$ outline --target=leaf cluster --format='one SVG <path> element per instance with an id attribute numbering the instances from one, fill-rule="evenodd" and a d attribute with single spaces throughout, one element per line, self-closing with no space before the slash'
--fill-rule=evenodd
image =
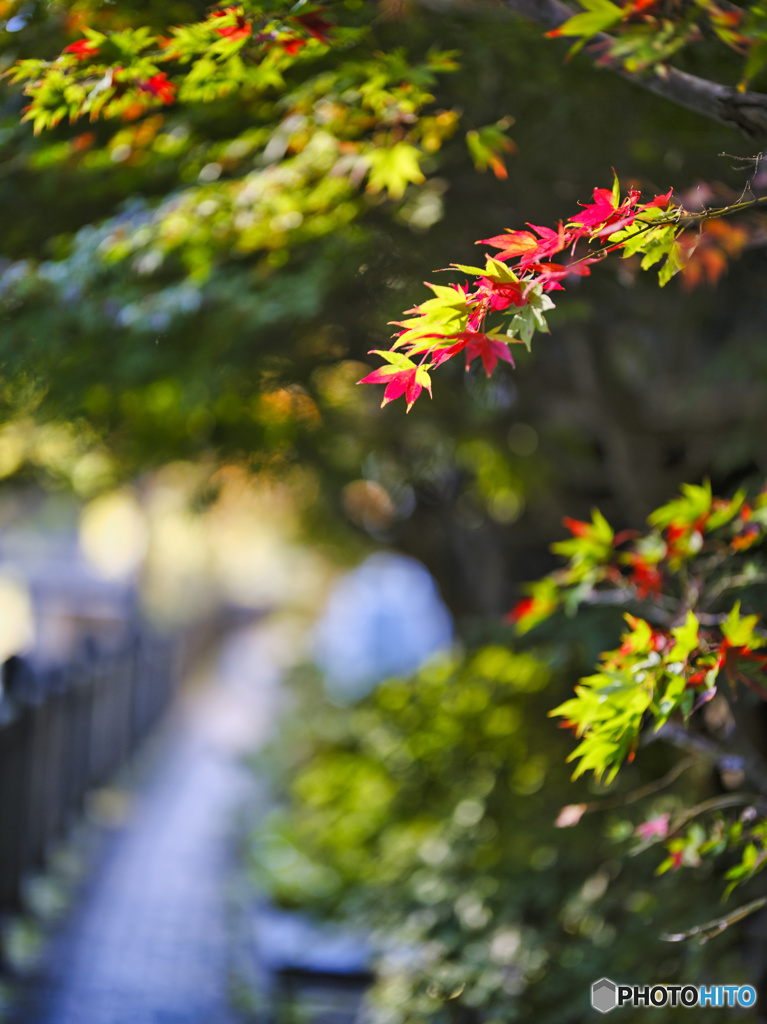
<path id="1" fill-rule="evenodd" d="M 597 672 L 580 680 L 573 696 L 553 710 L 581 740 L 568 759 L 577 759 L 576 777 L 588 771 L 612 781 L 625 761 L 632 761 L 640 745 L 657 736 L 700 751 L 702 757 L 730 767 L 759 794 L 765 793 L 765 760 L 752 727 L 767 693 L 764 681 L 767 659 L 762 652 L 767 638 L 759 618 L 765 607 L 764 543 L 767 536 L 767 491 L 748 499 L 744 490 L 730 499 L 714 498 L 709 485 L 684 485 L 681 495 L 649 515 L 650 532 L 615 534 L 598 511 L 590 522 L 565 520 L 573 538 L 553 546 L 570 561 L 537 584 L 509 615 L 523 634 L 561 608 L 573 615 L 581 606 L 604 603 L 631 609 L 625 616 L 629 626 L 618 648 L 602 654 Z M 743 860 L 725 873 L 731 883 L 726 893 L 754 876 L 764 864 L 764 796 L 725 798 L 723 806 L 753 804 L 740 823 L 717 818 L 706 828 L 696 821 L 683 836 L 680 831 L 690 820 L 721 809 L 717 800 L 664 822 L 657 835 L 667 842 L 668 856 L 658 871 L 699 865 L 703 856 L 715 857 L 742 846 Z"/>
<path id="2" fill-rule="evenodd" d="M 573 1019 L 585 1012 L 592 978 L 611 970 L 638 977 L 663 956 L 656 936 L 663 922 L 684 916 L 685 888 L 669 878 L 653 884 L 646 864 L 636 861 L 619 874 L 611 841 L 573 833 L 564 844 L 553 827 L 553 817 L 567 787 L 562 764 L 563 737 L 548 729 L 542 710 L 550 696 L 551 670 L 539 655 L 494 645 L 434 661 L 409 679 L 391 679 L 351 708 L 332 706 L 323 698 L 311 669 L 295 674 L 290 686 L 302 712 L 287 715 L 271 750 L 258 763 L 270 767 L 278 806 L 254 831 L 250 852 L 254 881 L 284 905 L 335 916 L 372 931 L 378 973 L 368 1009 L 372 1020 L 406 1022 L 561 1021 L 563 1004 L 573 1006 Z M 689 979 L 702 970 L 706 953 L 692 947 L 672 970 Z"/>
<path id="3" fill-rule="evenodd" d="M 453 263 L 451 268 L 475 279 L 463 285 L 446 286 L 427 283 L 435 296 L 408 311 L 408 319 L 395 322 L 400 328 L 391 347 L 390 366 L 365 377 L 361 383 L 387 383 L 383 405 L 405 393 L 409 410 L 425 386 L 431 393 L 431 371 L 457 355 L 464 354 L 467 369 L 479 357 L 489 378 L 500 359 L 513 365 L 509 345 L 522 343 L 529 352 L 534 332 L 549 332 L 545 314 L 556 306 L 550 294 L 563 289 L 562 281 L 571 276 L 588 277 L 591 265 L 619 250 L 625 259 L 640 254 L 642 270 L 661 264 L 658 277 L 662 286 L 684 266 L 686 253 L 679 242 L 687 212 L 672 200 L 672 191 L 640 204 L 641 194 L 634 189 L 622 200 L 617 177 L 612 190 L 594 189 L 594 202 L 554 229 L 530 225 L 531 231 L 512 231 L 477 242 L 499 250 L 495 255 L 486 255 L 484 268 Z M 568 251 L 566 263 L 554 262 L 552 256 Z M 584 254 L 577 253 L 579 242 L 592 247 Z"/>

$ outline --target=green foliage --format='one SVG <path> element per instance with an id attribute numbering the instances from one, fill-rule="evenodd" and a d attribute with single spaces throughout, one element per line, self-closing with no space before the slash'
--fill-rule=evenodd
<path id="1" fill-rule="evenodd" d="M 410 679 L 391 679 L 352 708 L 334 707 L 323 699 L 312 670 L 302 669 L 291 682 L 303 714 L 289 713 L 267 757 L 280 805 L 256 829 L 250 849 L 256 883 L 285 905 L 340 917 L 373 930 L 378 976 L 371 997 L 371 1020 L 407 1022 L 562 1021 L 563 1006 L 571 1007 L 574 1018 L 587 1013 L 590 983 L 601 975 L 657 979 L 662 960 L 664 977 L 692 980 L 705 970 L 709 951 L 691 946 L 672 959 L 657 935 L 661 929 L 690 919 L 689 892 L 676 876 L 653 881 L 649 857 L 618 865 L 614 843 L 601 838 L 604 818 L 587 833 L 575 831 L 564 842 L 552 823 L 569 788 L 562 765 L 566 741 L 547 724 L 543 711 L 551 699 L 551 671 L 538 655 L 493 645 L 431 663 Z M 716 951 L 718 971 L 728 956 L 726 943 Z M 715 913 L 715 904 L 695 910 Z"/>
<path id="2" fill-rule="evenodd" d="M 37 131 L 57 125 L 66 116 L 72 122 L 86 115 L 91 119 L 137 117 L 146 109 L 173 102 L 177 94 L 185 102 L 209 102 L 241 88 L 257 93 L 285 87 L 284 73 L 292 66 L 325 54 L 329 40 L 326 32 L 334 26 L 340 45 L 353 41 L 355 31 L 328 24 L 315 9 L 293 15 L 290 3 L 276 4 L 273 10 L 250 4 L 211 13 L 203 22 L 171 28 L 169 37 L 156 35 L 146 26 L 102 33 L 86 27 L 85 38 L 69 45 L 53 62 L 37 59 L 19 61 L 12 73 L 13 81 L 25 83 L 25 91 L 32 101 L 25 114 Z"/>
<path id="3" fill-rule="evenodd" d="M 207 274 L 216 255 L 286 249 L 340 231 L 363 210 L 356 194 L 364 179 L 371 195 L 383 191 L 400 200 L 407 186 L 425 181 L 421 163 L 435 154 L 458 125 L 456 110 L 429 110 L 437 77 L 457 68 L 452 53 L 431 50 L 422 63 L 411 62 L 404 51 L 377 52 L 366 28 L 330 23 L 316 10 L 286 4 L 273 12 L 252 4 L 211 13 L 204 21 L 171 29 L 169 36 L 153 35 L 146 26 L 103 32 L 87 29 L 85 39 L 70 45 L 54 61 L 21 60 L 12 71 L 12 81 L 23 84 L 32 100 L 24 115 L 38 131 L 56 126 L 64 117 L 133 121 L 178 103 L 191 107 L 218 103 L 236 92 L 257 116 L 240 136 L 222 141 L 208 153 L 197 183 L 155 210 L 151 228 L 144 223 L 134 235 L 122 232 L 98 254 L 108 261 L 144 253 L 155 269 L 171 252 L 178 252 L 193 278 Z M 122 128 L 107 145 L 113 160 L 129 158 L 139 131 Z M 157 153 L 178 147 L 172 132 L 159 135 L 152 144 Z M 244 156 L 255 162 L 258 169 L 245 176 L 236 172 Z M 349 7 L 336 3 L 333 14 L 349 20 Z"/>
<path id="4" fill-rule="evenodd" d="M 599 49 L 601 62 L 608 66 L 624 68 L 629 74 L 641 73 L 660 67 L 690 48 L 698 48 L 715 40 L 721 43 L 742 61 L 744 54 L 746 59 L 739 87 L 743 91 L 764 65 L 764 12 L 760 2 L 744 6 L 722 5 L 714 0 L 699 0 L 689 7 L 672 12 L 656 0 L 637 0 L 618 6 L 606 0 L 579 0 L 584 12 L 575 14 L 547 35 L 552 38 L 567 37 L 577 39 L 569 53 L 575 53 L 596 36 L 605 33 L 612 33 L 608 39 L 602 38 Z"/>

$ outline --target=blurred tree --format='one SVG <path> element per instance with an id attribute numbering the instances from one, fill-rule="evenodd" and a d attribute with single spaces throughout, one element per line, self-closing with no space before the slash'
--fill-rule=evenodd
<path id="1" fill-rule="evenodd" d="M 627 769 L 629 788 L 596 810 L 591 829 L 575 829 L 564 838 L 554 825 L 564 794 L 592 797 L 582 782 L 574 790 L 567 784 L 562 737 L 547 726 L 545 716 L 556 681 L 540 652 L 513 653 L 498 644 L 434 661 L 412 677 L 387 680 L 375 693 L 351 707 L 338 708 L 324 699 L 315 673 L 307 667 L 296 672 L 291 686 L 306 714 L 286 717 L 279 737 L 259 763 L 270 768 L 279 805 L 254 829 L 249 860 L 254 880 L 284 906 L 338 916 L 371 932 L 378 973 L 366 1012 L 375 1022 L 579 1021 L 588 1012 L 591 982 L 604 976 L 634 983 L 692 983 L 701 978 L 746 979 L 732 932 L 714 946 L 668 946 L 660 934 L 718 912 L 710 891 L 691 898 L 689 879 L 671 875 L 654 879 L 651 856 L 619 859 L 624 852 L 641 852 L 639 816 L 630 803 L 645 790 L 665 812 L 681 812 L 681 801 L 711 782 L 704 764 L 690 769 L 673 797 L 656 784 L 669 767 L 668 752 L 657 748 L 642 770 Z M 654 1010 L 662 1020 L 674 1020 L 678 1012 L 669 1007 Z M 598 624 L 580 621 L 581 633 L 601 632 Z M 624 1008 L 637 1021 L 644 1011 Z"/>
<path id="2" fill-rule="evenodd" d="M 367 351 L 388 346 L 384 324 L 420 294 L 416 282 L 449 257 L 473 263 L 472 241 L 523 221 L 552 222 L 605 178 L 609 164 L 658 190 L 726 178 L 713 189 L 724 198 L 743 186 L 744 172 L 722 164 L 719 152 L 752 152 L 732 130 L 664 102 L 630 82 L 594 71 L 588 58 L 563 66 L 558 46 L 500 9 L 427 11 L 341 2 L 327 9 L 242 7 L 212 12 L 190 4 L 9 4 L 4 11 L 3 64 L 9 70 L 22 57 L 36 124 L 59 123 L 37 137 L 20 119 L 20 88 L 5 84 L 1 165 L 5 266 L 0 278 L 4 325 L 0 345 L 4 377 L 0 470 L 5 476 L 44 469 L 86 496 L 147 466 L 176 458 L 242 458 L 263 471 L 310 473 L 314 526 L 327 532 L 339 511 L 378 540 L 390 540 L 424 558 L 437 574 L 452 608 L 464 614 L 502 610 L 510 604 L 515 582 L 549 567 L 542 545 L 566 510 L 578 514 L 597 499 L 614 518 L 634 524 L 679 481 L 711 470 L 720 481 L 766 463 L 758 256 L 749 254 L 719 293 L 655 292 L 628 263 L 583 284 L 576 299 L 557 312 L 555 335 L 516 371 L 485 382 L 476 365 L 468 375 L 446 367 L 447 382 L 428 409 L 421 401 L 405 425 L 396 410 L 375 411 L 374 397 L 353 386 L 369 369 Z M 737 78 L 736 60 L 704 26 L 678 60 Z M 509 152 L 508 129 L 513 116 L 518 157 Z M 66 126 L 68 113 L 89 116 Z"/>
<path id="3" fill-rule="evenodd" d="M 540 546 L 562 514 L 598 502 L 623 525 L 634 526 L 680 480 L 712 472 L 720 485 L 767 468 L 760 264 L 764 225 L 707 231 L 680 286 L 717 282 L 735 255 L 745 257 L 717 294 L 686 294 L 676 281 L 660 295 L 637 274 L 637 254 L 588 282 L 551 319 L 556 333 L 512 376 L 445 367 L 445 384 L 430 406 L 419 402 L 406 426 L 396 410 L 376 411 L 356 381 L 369 373 L 368 351 L 388 348 L 384 324 L 419 297 L 415 281 L 450 259 L 472 266 L 473 241 L 524 223 L 551 224 L 586 202 L 612 163 L 624 179 L 664 195 L 672 183 L 688 211 L 732 203 L 749 188 L 757 211 L 765 184 L 751 139 L 764 135 L 766 97 L 750 90 L 767 57 L 760 7 L 591 2 L 578 11 L 549 0 L 508 0 L 506 6 L 575 41 L 585 57 L 565 67 L 555 45 L 499 7 L 411 9 L 348 0 L 319 9 L 304 3 L 207 9 L 175 4 L 8 4 L 3 42 L 6 71 L 2 147 L 7 261 L 0 275 L 4 426 L 0 435 L 0 471 L 7 477 L 40 465 L 86 497 L 147 466 L 178 458 L 245 460 L 256 471 L 301 476 L 316 531 L 334 531 L 337 510 L 377 540 L 396 542 L 434 567 L 452 608 L 465 614 L 499 611 L 509 600 L 516 581 L 549 566 Z M 553 949 L 563 963 L 572 955 L 562 937 L 531 937 L 533 957 L 511 968 L 528 921 L 539 924 L 562 899 L 573 912 L 556 924 L 588 938 L 587 978 L 597 969 L 593 951 L 622 928 L 623 909 L 599 916 L 591 905 L 606 892 L 612 867 L 578 896 L 556 877 L 550 891 L 516 906 L 547 859 L 517 839 L 527 816 L 549 821 L 549 805 L 508 807 L 508 791 L 533 794 L 545 768 L 502 731 L 522 708 L 495 691 L 499 678 L 487 660 L 516 657 L 493 647 L 437 676 L 420 678 L 414 698 L 439 708 L 423 712 L 393 685 L 370 699 L 342 748 L 310 736 L 311 765 L 295 767 L 297 842 L 332 864 L 336 896 L 370 886 L 373 866 L 403 872 L 404 886 L 389 878 L 401 920 L 412 922 L 413 903 L 434 905 L 412 925 L 417 939 L 444 943 L 411 988 L 413 1019 L 443 1013 L 450 996 L 503 1013 L 510 986 L 536 984 Z M 456 804 L 450 756 L 471 768 Z M 509 881 L 496 843 L 519 858 Z M 499 683 L 517 685 L 526 675 L 518 662 Z M 424 823 L 416 808 L 434 800 L 435 818 Z M 621 898 L 643 907 L 644 890 L 628 890 Z M 503 777 L 485 832 L 485 806 Z M 549 1011 L 543 987 L 529 1005 Z M 341 807 L 347 832 L 329 828 Z M 465 845 L 453 828 L 478 828 Z M 413 393 L 425 380 L 409 365 Z"/>

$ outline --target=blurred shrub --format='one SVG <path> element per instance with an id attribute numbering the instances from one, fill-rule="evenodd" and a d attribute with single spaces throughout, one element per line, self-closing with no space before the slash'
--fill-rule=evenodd
<path id="1" fill-rule="evenodd" d="M 715 910 L 697 890 L 691 907 L 687 879 L 652 878 L 653 862 L 642 858 L 621 862 L 617 845 L 604 834 L 631 836 L 634 827 L 602 814 L 587 818 L 591 826 L 561 832 L 552 825 L 562 804 L 578 798 L 564 764 L 568 743 L 545 716 L 553 701 L 550 669 L 541 657 L 494 645 L 429 663 L 410 679 L 391 679 L 353 707 L 334 706 L 325 699 L 317 670 L 305 667 L 295 673 L 291 686 L 296 702 L 266 758 L 279 804 L 255 830 L 250 848 L 253 878 L 282 904 L 368 926 L 378 953 L 378 980 L 370 996 L 373 1024 L 432 1022 L 575 1021 L 590 1013 L 590 983 L 605 975 L 620 983 L 683 982 L 740 977 L 733 938 L 715 946 L 671 946 L 659 938 L 663 931 Z M 665 1020 L 682 1011 L 657 1009 L 653 1019 Z"/>

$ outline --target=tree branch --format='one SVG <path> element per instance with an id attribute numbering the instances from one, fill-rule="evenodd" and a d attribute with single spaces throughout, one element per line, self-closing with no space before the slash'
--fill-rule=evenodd
<path id="1" fill-rule="evenodd" d="M 618 61 L 611 62 L 605 56 L 606 48 L 614 41 L 608 34 L 600 33 L 585 45 L 584 52 L 600 60 L 600 65 L 616 72 L 625 79 L 663 98 L 723 124 L 736 128 L 751 138 L 760 139 L 767 137 L 767 95 L 751 92 L 740 92 L 736 89 L 689 74 L 666 65 L 660 65 L 647 73 L 639 74 L 626 71 Z M 530 19 L 548 30 L 556 29 L 576 13 L 559 0 L 501 0 L 506 9 Z"/>
<path id="2" fill-rule="evenodd" d="M 722 933 L 728 927 L 764 907 L 767 903 L 767 896 L 762 896 L 734 910 L 728 914 L 692 928 L 685 932 L 673 934 L 664 934 L 660 937 L 666 942 L 679 942 L 695 937 L 701 945 Z"/>

